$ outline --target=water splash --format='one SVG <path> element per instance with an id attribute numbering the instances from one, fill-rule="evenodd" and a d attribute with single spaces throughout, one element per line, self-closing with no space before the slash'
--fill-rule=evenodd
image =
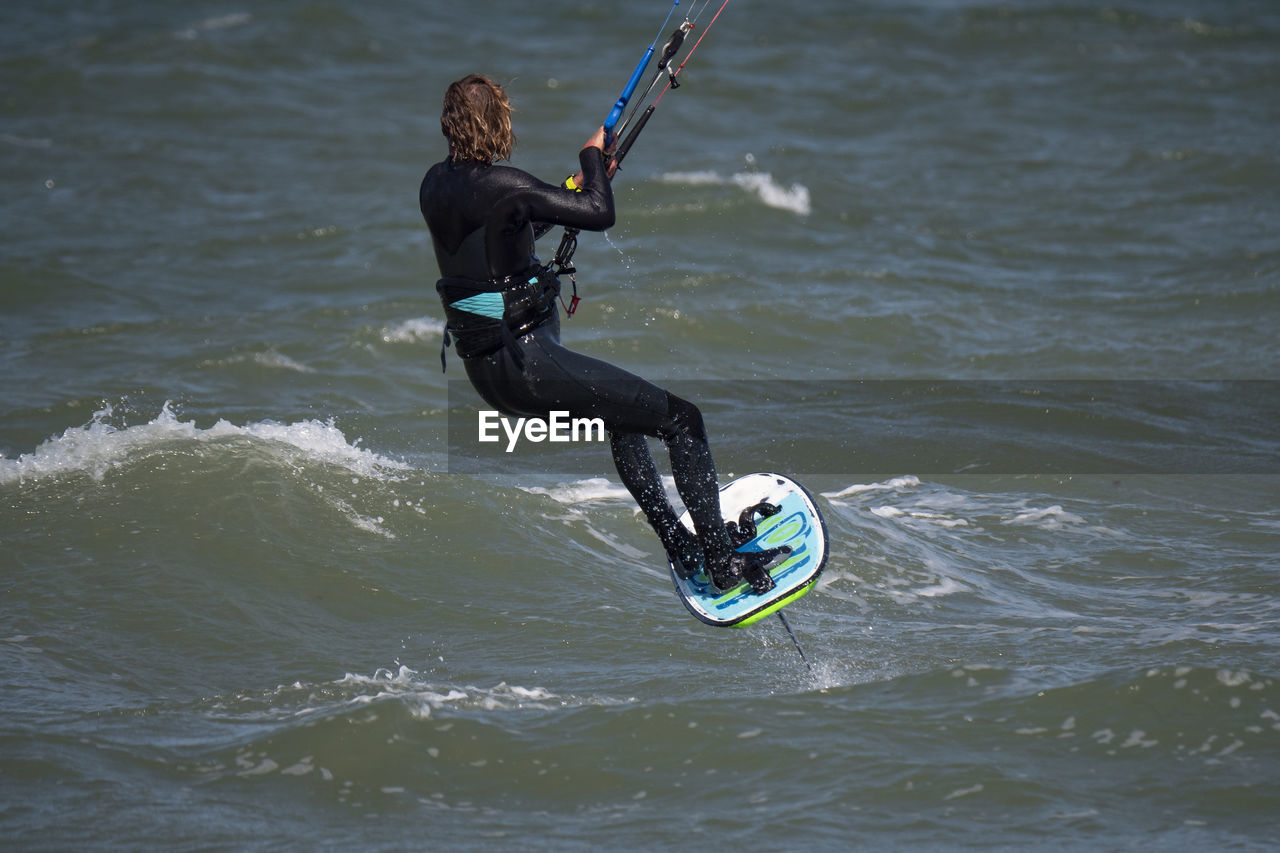
<path id="1" fill-rule="evenodd" d="M 0 485 L 55 479 L 77 475 L 87 475 L 100 483 L 109 472 L 157 453 L 193 442 L 207 446 L 230 439 L 243 438 L 293 449 L 311 460 L 344 468 L 360 476 L 380 478 L 411 468 L 406 463 L 390 459 L 358 446 L 359 440 L 350 443 L 332 421 L 305 420 L 286 425 L 267 421 L 238 426 L 221 419 L 208 429 L 201 429 L 192 421 L 181 421 L 173 411 L 171 402 L 166 402 L 158 416 L 147 423 L 119 428 L 110 423 L 114 410 L 110 404 L 95 412 L 89 422 L 80 427 L 69 428 L 60 435 L 47 440 L 30 453 L 0 460 Z"/>

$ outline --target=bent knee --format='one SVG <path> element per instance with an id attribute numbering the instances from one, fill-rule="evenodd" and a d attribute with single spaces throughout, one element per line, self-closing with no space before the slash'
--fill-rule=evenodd
<path id="1" fill-rule="evenodd" d="M 667 392 L 668 402 L 668 431 L 671 436 L 681 435 L 705 441 L 707 436 L 704 422 L 699 408 L 694 404 Z"/>

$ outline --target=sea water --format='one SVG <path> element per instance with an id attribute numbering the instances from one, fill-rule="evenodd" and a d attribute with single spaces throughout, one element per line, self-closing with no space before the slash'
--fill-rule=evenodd
<path id="1" fill-rule="evenodd" d="M 660 550 L 599 444 L 527 446 L 515 459 L 470 453 L 465 438 L 481 407 L 454 356 L 442 374 L 437 272 L 415 197 L 422 173 L 445 154 L 436 119 L 444 86 L 472 70 L 499 78 L 516 104 L 517 165 L 558 182 L 604 115 L 668 7 L 644 4 L 71 3 L 55 0 L 0 10 L 0 584 L 0 835 L 12 849 L 416 849 L 755 846 L 785 849 L 1269 849 L 1280 845 L 1280 452 L 1276 331 L 1280 326 L 1280 13 L 1271 2 L 729 3 L 616 177 L 617 226 L 579 240 L 580 311 L 563 325 L 565 343 L 676 389 L 702 407 L 722 478 L 768 468 L 794 474 L 813 490 L 830 532 L 831 556 L 819 587 L 787 611 L 814 668 L 807 671 L 777 619 L 741 631 L 706 627 L 679 606 Z"/>

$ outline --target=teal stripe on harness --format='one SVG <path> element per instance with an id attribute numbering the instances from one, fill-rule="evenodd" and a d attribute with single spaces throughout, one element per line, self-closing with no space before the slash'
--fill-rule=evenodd
<path id="1" fill-rule="evenodd" d="M 504 309 L 503 296 L 501 292 L 489 292 L 479 294 L 451 303 L 451 307 L 489 318 L 500 320 L 504 317 Z"/>

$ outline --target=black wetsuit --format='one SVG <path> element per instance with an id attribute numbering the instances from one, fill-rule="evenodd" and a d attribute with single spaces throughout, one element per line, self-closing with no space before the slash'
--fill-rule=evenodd
<path id="1" fill-rule="evenodd" d="M 568 350 L 561 345 L 559 317 L 554 304 L 560 286 L 554 275 L 542 269 L 534 249 L 534 240 L 554 225 L 597 231 L 610 227 L 615 219 L 611 187 L 598 149 L 585 147 L 580 155 L 583 178 L 579 191 L 547 184 L 519 169 L 482 163 L 445 161 L 430 168 L 420 187 L 420 207 L 431 233 L 442 278 L 437 287 L 445 303 L 448 331 L 455 337 L 469 378 L 485 402 L 507 415 L 545 418 L 552 410 L 605 421 L 618 474 L 658 534 L 669 556 L 693 569 L 705 559 L 717 574 L 741 572 L 741 566 L 728 567 L 733 548 L 721 518 L 717 478 L 699 408 L 612 364 Z M 669 449 L 675 485 L 699 532 L 696 540 L 680 525 L 663 487 L 645 436 L 660 437 Z"/>

